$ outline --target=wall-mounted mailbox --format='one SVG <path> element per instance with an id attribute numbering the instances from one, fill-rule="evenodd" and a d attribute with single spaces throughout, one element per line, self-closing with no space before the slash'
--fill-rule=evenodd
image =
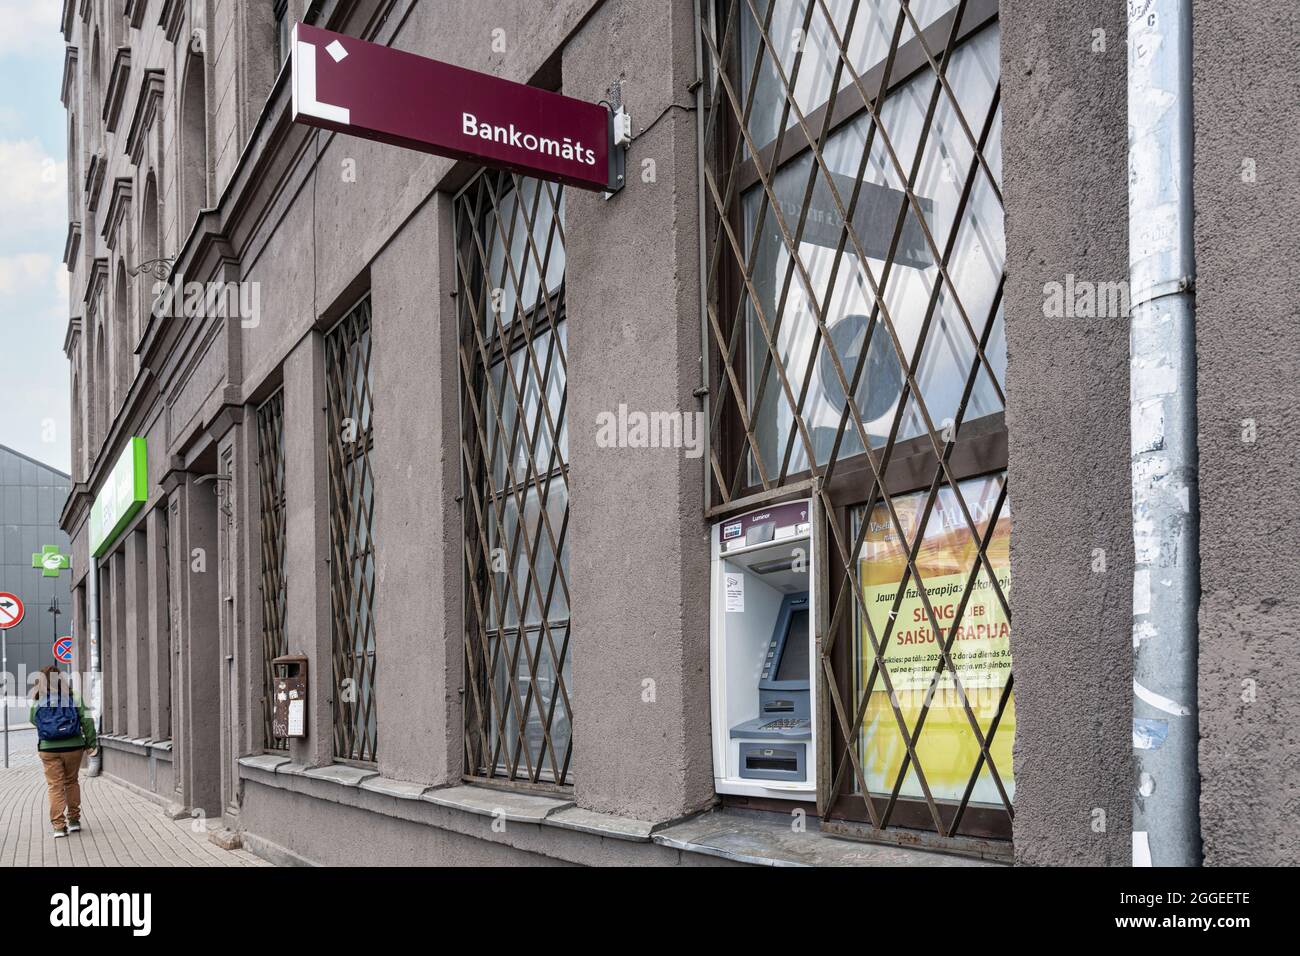
<path id="1" fill-rule="evenodd" d="M 308 658 L 301 656 L 282 656 L 273 659 L 271 663 L 273 680 L 272 733 L 276 738 L 301 738 L 307 736 L 306 723 L 306 710 L 308 683 Z"/>

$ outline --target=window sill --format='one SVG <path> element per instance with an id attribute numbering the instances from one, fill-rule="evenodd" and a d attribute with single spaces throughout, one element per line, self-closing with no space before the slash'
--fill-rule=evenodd
<path id="1" fill-rule="evenodd" d="M 157 740 L 147 737 L 130 738 L 123 735 L 107 734 L 100 734 L 97 739 L 99 744 L 106 749 L 136 754 L 142 756 L 156 755 L 165 760 L 171 760 L 172 739 Z"/>

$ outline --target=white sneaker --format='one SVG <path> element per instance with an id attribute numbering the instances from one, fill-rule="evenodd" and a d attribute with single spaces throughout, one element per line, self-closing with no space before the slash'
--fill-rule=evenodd
<path id="1" fill-rule="evenodd" d="M 68 831 L 65 829 L 53 829 L 53 835 L 54 839 L 65 838 L 68 836 Z"/>
<path id="2" fill-rule="evenodd" d="M 69 821 L 67 827 L 67 832 L 72 833 L 79 832 L 82 828 L 79 821 Z"/>

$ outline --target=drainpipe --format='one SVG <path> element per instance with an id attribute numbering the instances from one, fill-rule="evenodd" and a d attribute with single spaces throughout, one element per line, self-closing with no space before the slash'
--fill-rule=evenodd
<path id="1" fill-rule="evenodd" d="M 1130 393 L 1132 512 L 1134 549 L 1133 610 L 1133 714 L 1134 780 L 1132 849 L 1134 866 L 1200 866 L 1197 682 L 1198 605 L 1200 596 L 1192 175 L 1191 0 L 1130 0 L 1128 30 L 1129 221 L 1131 318 Z"/>
<path id="2" fill-rule="evenodd" d="M 102 683 L 100 679 L 100 616 L 98 596 L 98 559 L 92 555 L 89 559 L 89 566 L 87 578 L 87 598 L 89 613 L 89 679 L 91 683 L 88 695 L 86 687 L 82 688 L 83 699 L 89 699 L 97 735 L 102 731 Z M 102 767 L 102 749 L 98 749 L 94 755 L 87 758 L 86 767 L 86 775 L 91 777 L 100 775 Z"/>

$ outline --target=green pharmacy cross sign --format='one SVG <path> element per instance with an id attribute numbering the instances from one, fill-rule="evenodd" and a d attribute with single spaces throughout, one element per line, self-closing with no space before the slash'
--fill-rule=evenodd
<path id="1" fill-rule="evenodd" d="M 44 545 L 41 552 L 32 554 L 32 567 L 41 569 L 44 577 L 57 577 L 61 571 L 69 568 L 69 560 L 67 556 L 60 553 L 57 545 Z"/>

